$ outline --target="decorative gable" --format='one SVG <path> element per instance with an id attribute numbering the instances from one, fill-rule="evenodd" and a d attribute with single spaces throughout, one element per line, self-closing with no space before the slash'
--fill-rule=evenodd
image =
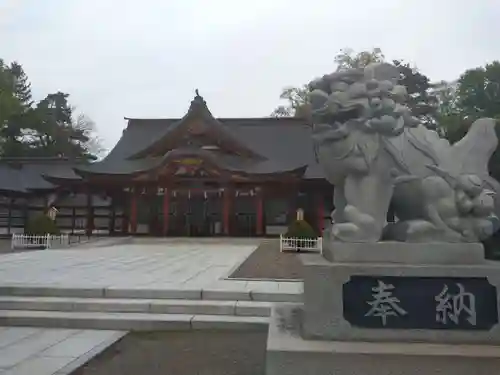
<path id="1" fill-rule="evenodd" d="M 220 172 L 216 168 L 208 166 L 202 159 L 194 158 L 184 158 L 186 159 L 176 160 L 172 162 L 173 175 L 177 177 L 202 177 L 219 176 Z"/>
<path id="2" fill-rule="evenodd" d="M 223 173 L 215 166 L 201 158 L 193 157 L 186 157 L 168 161 L 167 163 L 158 169 L 142 174 L 135 179 L 138 180 L 149 180 L 152 178 L 159 178 L 168 176 L 172 176 L 180 178 L 190 178 L 219 177 Z"/>
<path id="3" fill-rule="evenodd" d="M 252 159 L 258 159 L 265 160 L 266 158 L 258 154 L 232 135 L 224 125 L 214 118 L 207 107 L 206 103 L 196 89 L 196 96 L 192 101 L 189 109 L 186 115 L 176 123 L 172 124 L 162 136 L 150 146 L 133 156 L 133 158 L 139 158 L 161 156 L 174 149 L 189 145 L 194 145 L 199 147 L 206 146 L 216 146 L 220 152 L 224 152 Z"/>

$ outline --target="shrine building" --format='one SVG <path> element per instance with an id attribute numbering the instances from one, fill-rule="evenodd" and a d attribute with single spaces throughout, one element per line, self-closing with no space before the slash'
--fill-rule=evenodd
<path id="1" fill-rule="evenodd" d="M 84 232 L 90 234 L 170 236 L 272 236 L 281 234 L 296 217 L 298 210 L 303 210 L 305 218 L 319 233 L 328 222 L 331 209 L 333 188 L 326 180 L 316 160 L 311 137 L 311 128 L 300 118 L 214 118 L 202 97 L 197 94 L 184 117 L 180 119 L 149 119 L 127 118 L 128 124 L 117 144 L 103 160 L 91 164 L 65 158 L 41 158 L 37 159 L 7 158 L 0 161 L 0 230 L 4 235 L 22 231 L 26 222 L 33 214 L 43 211 L 48 205 L 57 208 L 56 222 L 62 231 L 68 233 Z"/>

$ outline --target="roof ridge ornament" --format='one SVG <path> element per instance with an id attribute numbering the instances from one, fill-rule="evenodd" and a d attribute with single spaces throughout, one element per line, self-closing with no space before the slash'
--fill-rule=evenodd
<path id="1" fill-rule="evenodd" d="M 201 104 L 206 106 L 206 103 L 203 97 L 199 94 L 199 90 L 197 89 L 195 89 L 195 96 L 191 104 L 194 105 L 199 105 Z"/>

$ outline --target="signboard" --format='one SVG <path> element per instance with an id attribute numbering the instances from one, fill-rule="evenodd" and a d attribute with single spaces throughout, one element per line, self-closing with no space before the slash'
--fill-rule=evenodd
<path id="1" fill-rule="evenodd" d="M 186 166 L 198 166 L 202 164 L 203 164 L 203 160 L 198 158 L 186 158 L 175 161 L 178 163 L 178 164 Z"/>
<path id="2" fill-rule="evenodd" d="M 352 326 L 366 328 L 391 329 L 469 330 L 490 330 L 498 321 L 497 294 L 496 288 L 488 282 L 487 278 L 477 278 L 409 277 L 400 277 L 352 276 L 350 280 L 343 285 L 343 316 Z"/>

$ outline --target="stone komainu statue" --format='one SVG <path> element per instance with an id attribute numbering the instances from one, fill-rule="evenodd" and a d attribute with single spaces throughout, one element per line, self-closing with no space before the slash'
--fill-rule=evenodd
<path id="1" fill-rule="evenodd" d="M 391 64 L 379 63 L 370 65 L 363 69 L 352 69 L 327 75 L 309 84 L 313 124 L 313 136 L 316 154 L 328 180 L 335 185 L 332 235 L 334 239 L 347 242 L 375 242 L 382 239 L 412 242 L 478 242 L 492 235 L 499 228 L 500 203 L 494 194 L 500 191 L 500 184 L 488 175 L 488 162 L 498 143 L 495 131 L 495 120 L 484 118 L 476 121 L 462 140 L 452 145 L 432 130 L 419 123 L 405 104 L 407 97 L 406 87 L 398 85 L 399 70 Z M 398 221 L 387 225 L 386 216 L 391 202 Z"/>

